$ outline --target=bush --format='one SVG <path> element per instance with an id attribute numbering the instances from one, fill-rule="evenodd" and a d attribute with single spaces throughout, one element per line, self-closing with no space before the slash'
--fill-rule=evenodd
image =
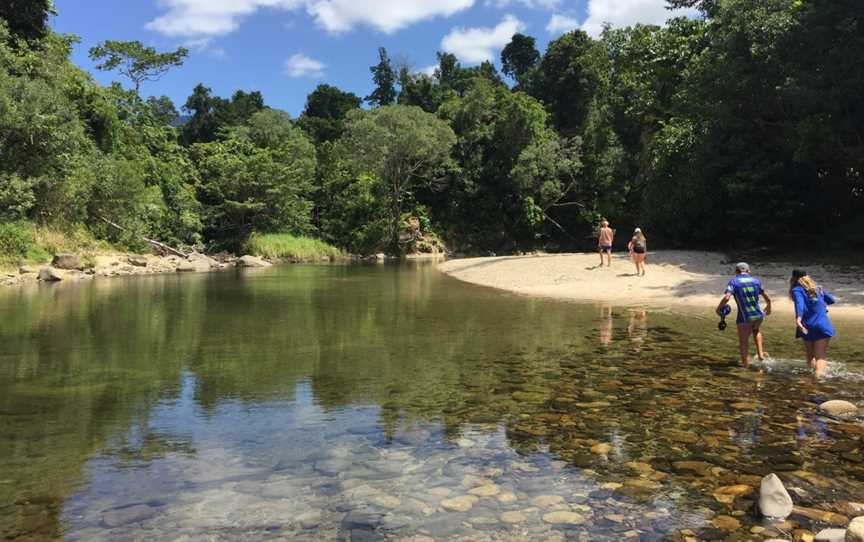
<path id="1" fill-rule="evenodd" d="M 33 224 L 26 222 L 13 222 L 11 223 L 0 223 L 0 261 L 8 263 L 18 263 L 25 261 L 48 260 L 49 254 L 37 244 Z"/>
<path id="2" fill-rule="evenodd" d="M 320 240 L 306 237 L 298 237 L 288 234 L 253 234 L 246 244 L 246 252 L 253 255 L 270 259 L 282 259 L 304 261 L 330 259 L 342 257 L 343 253 L 338 249 Z"/>

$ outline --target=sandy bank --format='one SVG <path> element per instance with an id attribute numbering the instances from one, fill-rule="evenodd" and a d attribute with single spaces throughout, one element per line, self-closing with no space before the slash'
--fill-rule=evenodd
<path id="1" fill-rule="evenodd" d="M 732 273 L 733 262 L 725 255 L 717 253 L 686 251 L 661 251 L 648 255 L 646 277 L 635 277 L 633 265 L 625 253 L 614 256 L 611 268 L 598 268 L 598 254 L 539 255 L 451 260 L 440 265 L 439 270 L 460 280 L 528 295 L 592 302 L 608 302 L 618 305 L 646 305 L 660 308 L 693 307 L 712 309 L 716 306 Z M 864 270 L 858 267 L 844 267 L 809 265 L 805 262 L 773 263 L 749 262 L 774 301 L 774 312 L 792 314 L 793 306 L 787 295 L 789 274 L 793 267 L 804 267 L 821 284 L 838 298 L 838 304 L 831 308 L 832 315 L 864 318 Z"/>

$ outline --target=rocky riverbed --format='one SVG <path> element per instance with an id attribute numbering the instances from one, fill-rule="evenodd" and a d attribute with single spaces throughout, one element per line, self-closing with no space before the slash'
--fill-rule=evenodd
<path id="1" fill-rule="evenodd" d="M 16 271 L 7 271 L 0 278 L 0 285 L 7 286 L 41 283 L 72 282 L 102 277 L 112 277 L 163 274 L 168 273 L 202 273 L 238 267 L 256 268 L 269 267 L 271 263 L 253 256 L 236 257 L 228 255 L 218 255 L 214 257 L 199 253 L 191 253 L 185 257 L 174 255 L 163 256 L 132 254 L 117 254 L 99 255 L 87 260 L 73 254 L 56 254 L 49 265 L 23 265 Z"/>

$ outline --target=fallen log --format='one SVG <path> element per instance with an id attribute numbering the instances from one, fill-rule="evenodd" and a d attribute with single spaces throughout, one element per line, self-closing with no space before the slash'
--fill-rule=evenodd
<path id="1" fill-rule="evenodd" d="M 141 239 L 149 244 L 163 254 L 168 253 L 175 255 L 184 259 L 188 259 L 188 256 L 182 252 L 164 243 L 138 235 Z M 128 229 L 102 216 L 96 216 L 110 226 L 125 232 L 129 232 Z"/>

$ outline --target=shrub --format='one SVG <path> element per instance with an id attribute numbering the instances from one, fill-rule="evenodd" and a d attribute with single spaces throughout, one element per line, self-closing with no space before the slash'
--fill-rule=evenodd
<path id="1" fill-rule="evenodd" d="M 344 254 L 338 249 L 320 240 L 306 237 L 298 237 L 288 234 L 253 234 L 246 244 L 246 252 L 256 256 L 272 259 L 283 259 L 299 261 L 305 261 L 341 258 Z"/>
<path id="2" fill-rule="evenodd" d="M 34 227 L 31 223 L 23 222 L 0 223 L 0 260 L 9 263 L 19 263 L 23 261 L 36 260 L 46 260 L 49 256 L 47 252 L 39 246 L 36 242 L 34 231 Z"/>

